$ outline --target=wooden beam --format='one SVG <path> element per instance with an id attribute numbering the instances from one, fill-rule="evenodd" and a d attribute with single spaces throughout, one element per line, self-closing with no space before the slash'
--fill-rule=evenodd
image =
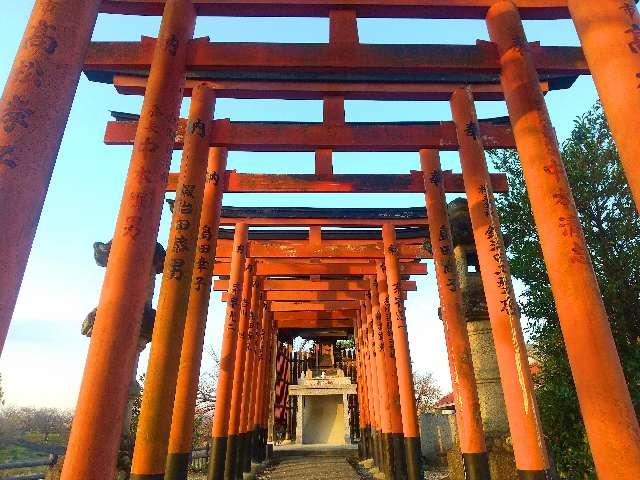
<path id="1" fill-rule="evenodd" d="M 360 307 L 360 301 L 335 301 L 313 302 L 309 301 L 303 302 L 271 301 L 269 305 L 270 310 L 273 312 L 289 312 L 312 311 L 331 311 L 356 309 Z"/>
<path id="2" fill-rule="evenodd" d="M 353 319 L 309 319 L 287 318 L 283 319 L 278 319 L 275 321 L 277 329 L 347 329 L 345 330 L 353 329 Z"/>
<path id="3" fill-rule="evenodd" d="M 335 245 L 346 245 L 378 243 L 382 240 L 380 226 L 384 223 L 395 223 L 396 219 L 390 218 L 386 221 L 379 219 L 376 228 L 338 228 L 321 230 L 321 239 Z M 277 228 L 268 230 L 261 228 L 250 228 L 249 235 L 249 241 L 275 241 L 294 244 L 297 242 L 310 240 L 310 230 L 298 228 L 293 229 Z M 397 243 L 405 245 L 422 245 L 428 236 L 428 230 L 425 224 L 413 226 L 396 227 Z M 229 240 L 233 238 L 234 229 L 224 227 L 219 229 L 219 238 Z M 298 222 L 295 226 L 302 227 L 306 226 Z M 276 223 L 276 227 L 284 226 Z"/>
<path id="4" fill-rule="evenodd" d="M 292 290 L 290 291 L 267 291 L 263 292 L 263 300 L 268 301 L 302 302 L 339 301 L 365 300 L 366 291 L 304 291 Z M 222 302 L 227 302 L 229 297 L 228 292 L 223 292 L 222 297 Z M 402 292 L 402 297 L 406 300 L 407 296 L 407 292 Z"/>
<path id="5" fill-rule="evenodd" d="M 216 91 L 217 98 L 256 99 L 313 100 L 321 100 L 327 95 L 341 96 L 348 100 L 441 101 L 448 101 L 454 88 L 470 86 L 476 101 L 503 101 L 504 97 L 501 85 L 496 83 L 465 84 L 461 83 L 409 83 L 313 82 L 262 81 L 240 80 L 219 80 L 205 82 Z M 147 77 L 115 74 L 112 81 L 118 93 L 125 95 L 144 95 L 146 90 Z M 539 82 L 543 94 L 557 88 L 568 88 L 577 77 L 561 77 Z M 194 86 L 202 83 L 202 80 L 186 80 L 184 96 L 191 97 Z"/>
<path id="6" fill-rule="evenodd" d="M 424 193 L 424 184 L 422 172 L 412 171 L 408 174 L 370 174 L 365 175 L 353 174 L 345 174 L 326 176 L 321 176 L 310 174 L 259 174 L 239 173 L 235 171 L 226 171 L 226 192 L 231 193 Z M 446 193 L 465 193 L 462 174 L 455 174 L 450 171 L 446 171 L 442 173 Z M 505 193 L 508 189 L 507 177 L 503 174 L 492 174 L 491 178 L 494 193 Z M 167 186 L 167 192 L 175 192 L 179 173 L 171 173 Z"/>
<path id="7" fill-rule="evenodd" d="M 288 302 L 299 301 L 309 301 L 313 302 L 326 301 L 344 301 L 365 300 L 366 291 L 306 291 L 292 290 L 274 291 L 263 291 L 263 299 L 266 301 L 284 301 Z M 223 302 L 228 301 L 228 292 L 223 292 L 222 297 Z"/>
<path id="8" fill-rule="evenodd" d="M 275 321 L 292 319 L 305 320 L 349 320 L 353 322 L 356 316 L 356 310 L 341 310 L 337 311 L 313 311 L 291 312 L 273 312 L 273 317 Z"/>
<path id="9" fill-rule="evenodd" d="M 264 241 L 252 240 L 248 252 L 248 257 L 266 259 L 303 258 L 337 258 L 352 259 L 356 258 L 373 259 L 383 259 L 385 251 L 382 243 L 368 243 L 352 241 L 347 244 L 342 244 L 328 241 L 324 241 L 319 245 L 313 245 L 307 241 L 302 242 L 282 241 Z M 425 249 L 422 243 L 414 245 L 398 244 L 399 258 L 412 259 L 432 259 L 432 254 Z M 233 247 L 233 240 L 218 239 L 216 254 L 216 259 L 231 258 Z"/>
<path id="10" fill-rule="evenodd" d="M 223 147 L 233 151 L 274 151 L 278 152 L 295 151 L 314 151 L 320 148 L 329 148 L 340 152 L 367 151 L 399 151 L 416 152 L 424 148 L 432 148 L 442 150 L 457 150 L 459 146 L 454 122 L 428 123 L 351 123 L 343 125 L 326 125 L 319 123 L 240 122 L 231 122 L 227 120 L 215 120 L 210 135 L 210 145 Z M 516 148 L 510 126 L 481 120 L 480 125 L 481 138 L 486 149 Z M 107 124 L 105 143 L 111 145 L 133 145 L 138 123 L 137 121 L 112 121 Z M 186 119 L 180 119 L 174 149 L 182 149 L 186 124 Z M 153 149 L 154 145 L 148 145 L 143 148 Z"/>
<path id="11" fill-rule="evenodd" d="M 283 82 L 299 82 L 420 83 L 499 83 L 500 63 L 495 45 L 489 42 L 480 41 L 475 45 L 449 45 L 429 44 L 411 45 L 389 44 L 349 44 L 239 43 L 210 42 L 207 38 L 192 41 L 187 62 L 188 78 L 207 81 L 266 79 Z M 114 75 L 124 74 L 144 77 L 148 75 L 156 39 L 145 37 L 139 42 L 92 42 L 88 50 L 84 67 L 85 73 L 90 80 L 112 83 Z M 590 73 L 580 47 L 549 47 L 530 42 L 528 46 L 541 79 L 545 80 L 547 76 L 581 75 Z"/>
<path id="12" fill-rule="evenodd" d="M 303 292 L 308 291 L 325 292 L 340 291 L 358 291 L 362 292 L 369 291 L 370 285 L 369 280 L 321 280 L 317 281 L 294 279 L 265 279 L 262 283 L 262 289 L 266 291 L 290 291 Z M 229 280 L 214 279 L 213 290 L 227 292 L 229 288 Z M 417 286 L 415 281 L 402 281 L 401 285 L 402 291 L 417 291 Z"/>
<path id="13" fill-rule="evenodd" d="M 484 19 L 488 9 L 495 0 L 340 0 L 192 0 L 198 15 L 224 16 L 327 17 L 331 10 L 353 9 L 359 17 L 384 18 L 426 18 L 443 19 L 450 18 L 473 19 Z M 525 19 L 570 19 L 566 0 L 513 0 L 519 8 L 521 16 Z M 162 15 L 164 0 L 103 0 L 100 12 L 130 15 Z"/>
<path id="14" fill-rule="evenodd" d="M 297 263 L 282 261 L 269 261 L 257 260 L 255 272 L 256 276 L 306 276 L 315 275 L 338 276 L 357 276 L 372 275 L 376 273 L 376 267 L 374 263 L 320 263 L 318 264 L 306 262 L 302 263 Z M 427 268 L 426 264 L 420 263 L 400 263 L 400 271 L 402 275 L 427 275 Z M 230 273 L 230 263 L 217 263 L 214 267 L 214 276 L 228 276 Z"/>

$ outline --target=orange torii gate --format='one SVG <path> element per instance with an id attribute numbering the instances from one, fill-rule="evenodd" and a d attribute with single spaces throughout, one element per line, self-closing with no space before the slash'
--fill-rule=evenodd
<path id="1" fill-rule="evenodd" d="M 428 208 L 439 208 L 438 198 L 442 181 L 435 149 L 459 149 L 480 263 L 498 354 L 517 466 L 523 479 L 546 478 L 549 464 L 535 407 L 515 301 L 483 150 L 507 145 L 494 140 L 493 126 L 477 122 L 473 101 L 498 96 L 497 78 L 510 114 L 514 144 L 519 152 L 582 411 L 599 478 L 631 480 L 640 476 L 640 433 L 591 264 L 543 95 L 544 89 L 568 87 L 566 78 L 592 71 L 636 202 L 640 206 L 640 148 L 631 129 L 640 108 L 637 74 L 640 70 L 639 14 L 632 0 L 438 0 L 314 1 L 272 0 L 37 0 L 0 104 L 0 222 L 3 226 L 0 277 L 0 345 L 4 341 L 82 66 L 94 80 L 121 82 L 122 88 L 132 88 L 125 75 L 147 76 L 144 101 L 138 126 L 114 125 L 115 141 L 133 144 L 132 160 L 113 242 L 62 478 L 111 478 L 120 434 L 117 430 L 124 406 L 146 292 L 146 279 L 138 273 L 150 271 L 172 151 L 176 145 L 177 117 L 186 80 L 228 82 L 224 72 L 242 73 L 235 80 L 271 79 L 278 84 L 274 94 L 324 96 L 326 125 L 311 125 L 306 140 L 295 125 L 279 132 L 278 125 L 263 125 L 270 134 L 264 147 L 240 137 L 239 132 L 258 134 L 251 126 L 211 122 L 214 99 L 213 89 L 192 84 L 191 124 L 178 139 L 185 150 L 181 176 L 176 185 L 179 208 L 174 215 L 149 369 L 132 477 L 145 480 L 165 478 L 166 451 L 181 452 L 184 447 L 168 446 L 169 424 L 163 418 L 173 406 L 188 405 L 191 399 L 174 399 L 175 379 L 183 363 L 198 360 L 197 338 L 210 288 L 192 284 L 195 247 L 207 253 L 210 282 L 222 191 L 213 177 L 204 182 L 203 168 L 210 144 L 250 149 L 315 149 L 317 174 L 331 173 L 331 150 L 375 149 L 391 126 L 359 130 L 344 124 L 343 99 L 363 95 L 369 98 L 451 96 L 454 124 L 414 128 L 425 140 L 395 141 L 394 151 L 421 151 Z M 196 15 L 329 16 L 330 44 L 323 45 L 217 44 L 193 37 Z M 359 45 L 356 24 L 357 17 L 486 18 L 492 42 L 469 46 L 417 46 Z M 98 12 L 163 16 L 159 37 L 138 42 L 89 43 Z M 573 18 L 583 48 L 545 47 L 527 42 L 520 19 Z M 438 244 L 441 267 L 438 281 L 441 293 L 449 288 L 447 329 L 456 325 L 455 275 L 448 266 L 446 220 L 431 244 Z M 408 355 L 405 347 L 401 304 L 390 302 L 400 392 L 405 392 Z M 401 279 L 394 230 L 383 231 L 389 295 Z M 462 424 L 465 461 L 474 468 L 482 465 L 482 444 L 467 435 L 474 426 Z M 360 354 L 360 384 L 374 392 L 372 359 Z M 356 319 L 360 352 L 366 350 L 368 307 L 364 306 Z M 233 279 L 232 289 L 243 281 L 244 254 L 225 272 Z M 225 170 L 225 157 L 214 147 L 209 160 L 209 174 Z M 184 456 L 169 456 L 166 478 L 179 478 Z M 414 439 L 413 425 L 403 425 L 411 415 L 411 402 L 401 402 L 404 437 Z M 240 90 L 255 98 L 265 87 L 225 85 L 228 96 Z M 473 406 L 472 390 L 458 386 L 455 405 L 465 412 L 465 397 Z M 367 267 L 350 265 L 339 273 L 372 275 Z M 294 263 L 261 264 L 265 272 L 283 271 Z M 232 389 L 231 374 L 222 376 L 218 392 Z M 435 131 L 449 135 L 447 144 L 434 145 Z M 371 404 L 374 422 L 383 422 L 380 405 Z M 453 365 L 465 347 L 463 340 L 450 354 Z M 231 301 L 227 312 L 234 328 L 239 319 Z M 408 459 L 409 479 L 417 478 L 415 459 Z M 246 229 L 241 228 L 236 247 L 246 246 Z M 336 128 L 335 144 L 326 127 Z M 225 345 L 235 345 L 225 329 Z M 486 472 L 475 470 L 477 478 L 488 478 Z M 466 87 L 478 83 L 494 87 Z M 336 89 L 322 86 L 335 81 Z"/>
<path id="2" fill-rule="evenodd" d="M 308 232 L 296 230 L 254 231 L 246 249 L 247 254 L 256 262 L 261 258 L 275 258 L 289 260 L 293 268 L 303 258 L 326 261 L 335 273 L 345 273 L 337 268 L 344 262 L 351 262 L 355 257 L 364 260 L 378 259 L 380 265 L 385 257 L 381 231 L 371 231 L 372 226 L 387 221 L 401 221 L 405 227 L 399 230 L 402 244 L 398 245 L 397 252 L 399 260 L 430 258 L 431 254 L 424 249 L 424 228 L 406 228 L 407 224 L 425 227 L 424 209 L 386 209 L 382 210 L 364 209 L 266 209 L 260 219 L 254 209 L 235 209 L 227 207 L 223 209 L 223 223 L 233 224 L 249 217 L 259 225 L 282 226 L 278 224 L 312 225 Z M 373 426 L 370 437 L 363 442 L 374 445 L 375 462 L 389 475 L 399 475 L 404 468 L 406 458 L 399 404 L 388 403 L 390 392 L 398 393 L 397 373 L 388 379 L 386 374 L 387 364 L 392 364 L 395 372 L 394 347 L 385 349 L 381 339 L 392 336 L 392 324 L 389 309 L 381 309 L 378 299 L 377 278 L 379 269 L 377 265 L 364 282 L 367 295 L 354 299 L 313 299 L 314 293 L 332 294 L 341 293 L 346 295 L 361 292 L 313 290 L 315 281 L 295 279 L 270 281 L 281 283 L 270 287 L 291 287 L 301 281 L 309 295 L 306 299 L 300 298 L 299 291 L 276 291 L 272 293 L 288 293 L 290 298 L 271 299 L 263 294 L 266 309 L 272 312 L 278 328 L 312 329 L 341 327 L 334 322 L 340 319 L 352 328 L 362 306 L 373 304 L 385 312 L 384 321 L 382 315 L 369 315 L 366 320 L 367 335 L 373 339 L 375 330 L 379 343 L 368 343 L 370 355 L 377 356 L 380 369 L 376 375 L 380 386 L 376 391 L 376 403 L 385 409 L 383 425 L 381 417 Z M 244 468 L 238 458 L 247 458 L 246 449 L 249 442 L 246 431 L 231 429 L 228 438 L 228 448 L 236 449 L 234 453 L 226 455 L 225 471 L 236 472 Z M 230 234 L 220 230 L 217 254 L 219 261 L 226 261 L 224 252 L 234 252 L 223 238 Z M 392 297 L 398 302 L 405 300 L 404 287 L 411 287 L 405 281 L 399 289 L 394 289 Z M 368 227 L 366 231 L 345 230 L 355 225 Z M 319 227 L 325 223 L 331 224 L 333 230 L 322 231 Z M 371 430 L 363 423 L 363 434 L 367 436 Z M 406 397 L 413 398 L 412 383 Z M 335 288 L 356 285 L 345 285 L 343 280 Z M 398 419 L 391 425 L 391 414 Z M 222 298 L 231 301 L 231 293 Z M 298 274 L 299 270 L 292 268 L 291 273 Z M 228 281 L 219 287 L 230 287 Z M 344 228 L 336 232 L 336 224 Z M 383 299 L 382 305 L 388 305 L 389 301 Z M 262 278 L 260 285 L 269 280 Z M 258 276 L 259 271 L 256 267 L 254 274 Z M 290 314 L 287 318 L 279 315 Z M 373 378 L 373 370 L 368 374 Z"/>

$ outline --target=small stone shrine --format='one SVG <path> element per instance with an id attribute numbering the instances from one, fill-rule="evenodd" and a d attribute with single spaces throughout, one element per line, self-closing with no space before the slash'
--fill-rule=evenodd
<path id="1" fill-rule="evenodd" d="M 299 378 L 298 384 L 289 386 L 289 395 L 298 396 L 296 443 L 301 444 L 351 444 L 351 438 L 348 403 L 348 395 L 356 395 L 356 385 L 352 383 L 350 378 L 345 376 L 341 369 L 329 369 L 316 376 L 310 368 L 303 377 Z"/>
<path id="2" fill-rule="evenodd" d="M 308 370 L 298 380 L 298 384 L 289 386 L 289 395 L 298 396 L 297 406 L 296 437 L 296 444 L 351 444 L 351 439 L 348 395 L 356 395 L 356 385 L 352 383 L 350 378 L 345 376 L 342 369 L 334 367 L 333 358 L 333 349 L 328 345 L 320 348 L 320 353 L 317 357 L 316 367 Z M 325 351 L 329 355 L 322 355 Z"/>

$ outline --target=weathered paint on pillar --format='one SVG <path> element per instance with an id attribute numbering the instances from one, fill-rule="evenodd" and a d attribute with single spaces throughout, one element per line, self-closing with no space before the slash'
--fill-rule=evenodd
<path id="1" fill-rule="evenodd" d="M 186 320 L 173 411 L 165 475 L 166 480 L 186 480 L 192 447 L 193 433 L 193 423 L 195 415 L 196 398 L 211 289 L 213 271 L 224 188 L 223 174 L 226 170 L 227 154 L 226 148 L 214 147 L 209 150 L 203 201 L 200 218 L 196 260 L 193 269 L 189 299 L 189 303 Z M 174 208 L 180 208 L 180 204 L 174 204 Z"/>
<path id="2" fill-rule="evenodd" d="M 229 299 L 227 303 L 225 320 L 220 357 L 220 363 L 216 393 L 216 405 L 212 429 L 212 440 L 209 459 L 208 480 L 222 480 L 224 476 L 225 459 L 227 450 L 229 418 L 236 360 L 236 347 L 238 336 L 238 327 L 243 287 L 243 283 L 248 237 L 248 227 L 246 223 L 240 222 L 235 224 L 235 230 L 229 284 Z"/>
<path id="3" fill-rule="evenodd" d="M 640 16 L 634 0 L 600 0 L 596 2 L 581 0 L 568 0 L 568 6 L 581 42 L 582 48 L 601 101 L 627 177 L 637 209 L 640 211 L 640 144 L 637 140 L 637 116 L 640 111 Z"/>
<path id="4" fill-rule="evenodd" d="M 2 241 L 0 245 L 0 343 L 1 354 L 6 337 L 62 138 L 75 94 L 86 51 L 96 22 L 100 0 L 36 0 L 0 101 L 0 224 L 2 228 Z"/>
<path id="5" fill-rule="evenodd" d="M 530 55 L 518 11 L 511 2 L 502 1 L 492 7 L 487 18 L 491 38 L 497 44 L 502 67 L 501 79 L 517 145 L 533 213 L 565 342 L 584 422 L 599 479 L 631 479 L 640 477 L 640 431 L 591 262 L 546 105 L 537 83 L 538 78 Z"/>
<path id="6" fill-rule="evenodd" d="M 141 480 L 164 474 L 172 417 L 167 413 L 173 411 L 177 378 L 196 250 L 198 241 L 200 215 L 204 193 L 210 129 L 212 124 L 215 95 L 214 91 L 204 86 L 197 86 L 193 92 L 176 196 L 156 314 L 146 377 L 132 463 L 132 480 Z"/>
<path id="7" fill-rule="evenodd" d="M 402 479 L 405 474 L 406 466 L 402 417 L 395 353 L 395 348 L 393 340 L 393 327 L 391 319 L 388 285 L 386 274 L 386 268 L 383 260 L 377 260 L 376 265 L 376 275 L 378 287 L 380 310 L 383 321 L 383 338 L 385 353 L 385 368 L 391 425 L 392 461 L 397 476 Z"/>
<path id="8" fill-rule="evenodd" d="M 240 416 L 243 402 L 245 375 L 250 318 L 251 304 L 252 299 L 255 262 L 251 259 L 247 258 L 242 287 L 241 307 L 236 347 L 235 367 L 233 377 L 233 387 L 228 420 L 229 424 L 228 431 L 228 446 L 226 455 L 224 476 L 225 480 L 234 480 L 238 475 L 238 452 L 240 428 Z"/>
<path id="9" fill-rule="evenodd" d="M 495 343 L 517 468 L 521 472 L 531 472 L 532 478 L 544 478 L 549 466 L 538 410 L 536 404 L 525 341 L 522 333 L 519 311 L 514 293 L 492 189 L 471 92 L 467 89 L 456 89 L 452 95 L 451 106 L 460 146 L 460 157 L 463 175 L 482 279 Z"/>
<path id="10" fill-rule="evenodd" d="M 132 155 L 105 276 L 70 438 L 61 478 L 67 480 L 112 478 L 121 433 L 113 426 L 121 424 L 139 336 L 140 322 L 146 299 L 147 277 L 139 273 L 150 271 L 157 236 L 185 78 L 187 45 L 194 32 L 195 12 L 189 0 L 170 0 L 166 4 L 153 59 Z"/>
<path id="11" fill-rule="evenodd" d="M 382 231 L 391 316 L 401 407 L 407 464 L 407 479 L 414 480 L 420 479 L 420 435 L 418 423 L 408 336 L 405 312 L 401 286 L 401 280 L 395 229 L 393 224 L 385 223 Z"/>
<path id="12" fill-rule="evenodd" d="M 439 155 L 437 150 L 420 150 L 420 159 L 424 180 L 426 209 L 429 222 L 430 239 L 435 265 L 437 283 L 454 395 L 459 439 L 467 476 L 470 480 L 490 478 L 489 466 L 470 345 L 454 255 L 454 251 Z"/>

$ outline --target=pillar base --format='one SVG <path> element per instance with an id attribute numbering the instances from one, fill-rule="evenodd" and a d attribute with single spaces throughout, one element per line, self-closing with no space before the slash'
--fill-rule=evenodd
<path id="1" fill-rule="evenodd" d="M 553 478 L 549 471 L 528 471 L 518 470 L 518 476 L 519 480 L 549 480 Z"/>
<path id="2" fill-rule="evenodd" d="M 224 474 L 223 476 L 224 480 L 236 480 L 237 474 L 237 464 L 238 442 L 238 435 L 229 435 L 227 442 L 227 448 L 224 469 Z"/>
<path id="3" fill-rule="evenodd" d="M 363 455 L 362 459 L 365 460 L 372 457 L 371 431 L 370 425 L 361 429 L 361 440 L 363 447 Z"/>
<path id="4" fill-rule="evenodd" d="M 188 471 L 192 454 L 189 451 L 184 453 L 168 453 L 165 469 L 165 480 L 187 480 Z"/>
<path id="5" fill-rule="evenodd" d="M 384 459 L 382 441 L 382 432 L 377 430 L 375 432 L 375 446 L 376 450 L 375 463 L 378 468 L 381 472 L 384 472 Z"/>
<path id="6" fill-rule="evenodd" d="M 485 452 L 481 453 L 468 453 L 462 454 L 464 466 L 465 476 L 466 480 L 491 480 L 488 454 Z"/>
<path id="7" fill-rule="evenodd" d="M 254 432 L 250 431 L 241 434 L 240 455 L 238 460 L 239 460 L 240 471 L 247 473 L 251 472 L 252 446 L 253 442 Z"/>
<path id="8" fill-rule="evenodd" d="M 229 435 L 229 438 L 227 440 L 227 456 L 224 463 L 224 480 L 236 480 L 238 473 L 238 443 L 240 442 L 239 435 Z"/>
<path id="9" fill-rule="evenodd" d="M 421 445 L 419 437 L 405 437 L 404 440 L 405 451 L 407 480 L 419 480 L 423 478 L 421 474 Z"/>
<path id="10" fill-rule="evenodd" d="M 487 435 L 487 452 L 490 475 L 491 480 L 521 480 L 516 469 L 513 451 L 506 436 L 492 435 Z M 467 468 L 466 459 L 463 460 L 464 456 L 460 451 L 459 445 L 455 444 L 452 449 L 447 452 L 446 456 L 449 473 L 451 480 L 466 480 L 465 473 L 465 469 Z"/>
<path id="11" fill-rule="evenodd" d="M 406 458 L 404 441 L 404 437 L 402 433 L 391 433 L 392 459 L 391 467 L 397 478 L 402 479 L 406 477 Z"/>
<path id="12" fill-rule="evenodd" d="M 165 477 L 164 474 L 131 474 L 130 479 L 133 480 L 164 480 Z"/>
<path id="13" fill-rule="evenodd" d="M 395 478 L 393 467 L 393 452 L 390 433 L 381 433 L 382 460 L 383 464 L 382 469 L 387 479 L 391 480 Z"/>
<path id="14" fill-rule="evenodd" d="M 228 437 L 220 437 L 218 438 L 212 438 L 209 456 L 209 462 L 207 480 L 224 480 L 225 465 L 228 442 Z"/>
<path id="15" fill-rule="evenodd" d="M 259 463 L 262 463 L 266 461 L 268 457 L 267 449 L 268 447 L 268 429 L 265 427 L 260 428 L 260 433 L 259 452 Z"/>
<path id="16" fill-rule="evenodd" d="M 262 441 L 261 434 L 261 430 L 258 426 L 251 432 L 250 453 L 251 462 L 257 464 L 261 463 L 259 456 L 260 454 L 259 449 Z"/>

